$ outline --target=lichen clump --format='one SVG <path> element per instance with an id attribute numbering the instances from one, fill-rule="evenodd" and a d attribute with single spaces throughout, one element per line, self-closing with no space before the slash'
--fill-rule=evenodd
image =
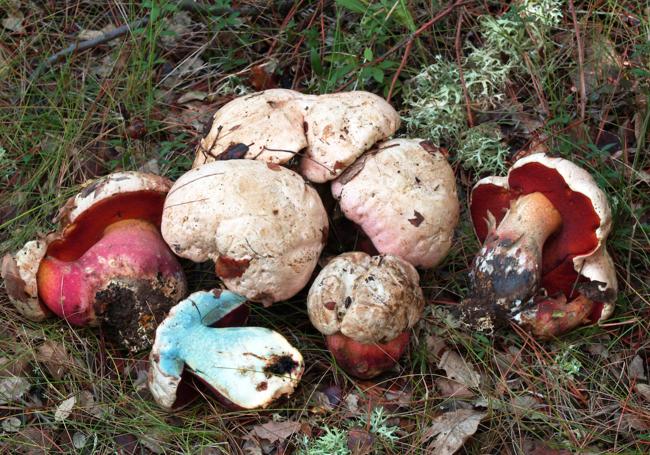
<path id="1" fill-rule="evenodd" d="M 494 110 L 502 104 L 505 98 L 504 90 L 509 77 L 516 73 L 526 71 L 527 59 L 538 60 L 541 50 L 549 41 L 546 37 L 551 29 L 559 24 L 562 17 L 561 0 L 524 0 L 500 17 L 482 16 L 479 20 L 482 45 L 478 46 L 468 42 L 461 63 L 464 82 L 471 109 L 475 111 Z M 448 146 L 458 146 L 460 151 L 457 158 L 464 167 L 480 173 L 502 172 L 506 169 L 504 147 L 497 145 L 502 139 L 498 129 L 481 129 L 465 134 L 467 110 L 459 68 L 455 61 L 438 55 L 432 64 L 424 68 L 404 86 L 404 122 L 410 135 L 429 138 L 436 143 Z M 469 147 L 480 145 L 472 154 Z"/>

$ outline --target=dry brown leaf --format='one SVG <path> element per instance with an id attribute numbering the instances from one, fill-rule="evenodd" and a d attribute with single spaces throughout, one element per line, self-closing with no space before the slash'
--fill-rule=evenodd
<path id="1" fill-rule="evenodd" d="M 169 18 L 165 18 L 164 21 L 166 30 L 160 38 L 162 43 L 166 47 L 171 48 L 185 36 L 190 33 L 194 24 L 190 15 L 185 11 L 177 11 Z"/>
<path id="2" fill-rule="evenodd" d="M 467 439 L 473 435 L 477 430 L 480 422 L 488 413 L 471 410 L 460 409 L 455 411 L 448 412 L 435 418 L 432 425 L 425 432 L 424 441 L 436 437 L 427 447 L 425 452 L 429 455 L 452 455 L 463 446 Z"/>
<path id="3" fill-rule="evenodd" d="M 640 431 L 644 432 L 650 430 L 650 419 L 644 418 L 638 415 L 630 413 L 625 413 L 622 418 L 622 422 L 623 426 L 628 428 L 632 432 Z"/>
<path id="4" fill-rule="evenodd" d="M 19 400 L 29 389 L 30 385 L 29 381 L 25 378 L 17 376 L 12 376 L 0 379 L 0 405 L 2 405 Z"/>
<path id="5" fill-rule="evenodd" d="M 646 400 L 650 402 L 650 385 L 642 383 L 638 383 L 635 387 L 636 392 L 637 392 Z"/>
<path id="6" fill-rule="evenodd" d="M 54 418 L 56 422 L 62 422 L 66 420 L 70 416 L 75 405 L 77 401 L 76 396 L 71 396 L 65 400 L 60 403 L 55 412 Z"/>
<path id="7" fill-rule="evenodd" d="M 45 455 L 49 453 L 54 444 L 52 436 L 49 431 L 42 429 L 38 426 L 33 425 L 27 427 L 19 433 L 16 438 L 17 443 L 20 444 L 23 449 L 22 453 L 26 455 Z"/>
<path id="8" fill-rule="evenodd" d="M 645 372 L 643 359 L 637 354 L 628 365 L 628 375 L 630 379 L 638 379 L 643 380 L 647 379 Z"/>
<path id="9" fill-rule="evenodd" d="M 270 421 L 264 424 L 254 426 L 252 430 L 250 431 L 249 436 L 254 436 L 260 439 L 264 439 L 272 443 L 285 440 L 294 433 L 299 432 L 301 428 L 300 422 L 294 421 L 290 421 L 278 422 Z"/>
<path id="10" fill-rule="evenodd" d="M 375 441 L 375 437 L 367 431 L 361 428 L 353 428 L 348 431 L 347 446 L 352 455 L 367 455 L 373 453 L 373 446 Z"/>
<path id="11" fill-rule="evenodd" d="M 2 26 L 6 29 L 12 32 L 22 34 L 26 31 L 23 24 L 24 20 L 24 16 L 21 11 L 16 11 L 12 14 L 10 14 L 2 20 Z"/>
<path id="12" fill-rule="evenodd" d="M 480 383 L 480 374 L 457 353 L 449 350 L 444 352 L 438 364 L 438 368 L 444 369 L 448 378 L 470 388 L 477 388 Z"/>
<path id="13" fill-rule="evenodd" d="M 179 97 L 177 101 L 178 104 L 184 104 L 193 101 L 204 101 L 208 96 L 207 92 L 199 91 L 188 91 Z"/>
<path id="14" fill-rule="evenodd" d="M 436 387 L 440 393 L 441 397 L 472 398 L 475 394 L 464 385 L 452 380 L 445 378 L 436 378 L 435 383 Z"/>
<path id="15" fill-rule="evenodd" d="M 569 455 L 572 453 L 567 450 L 557 449 L 553 449 L 547 446 L 544 442 L 540 441 L 535 441 L 526 439 L 523 444 L 524 455 Z"/>
<path id="16" fill-rule="evenodd" d="M 100 38 L 109 33 L 114 31 L 116 27 L 112 24 L 108 24 L 108 25 L 104 27 L 100 30 L 93 30 L 83 29 L 78 33 L 77 38 L 80 41 L 92 40 Z M 118 44 L 118 41 L 112 39 L 108 44 L 113 46 Z"/>
<path id="17" fill-rule="evenodd" d="M 65 375 L 76 362 L 69 354 L 65 346 L 59 342 L 53 341 L 47 341 L 38 347 L 35 355 L 36 361 L 43 364 L 48 372 L 54 379 L 58 380 L 62 379 Z"/>

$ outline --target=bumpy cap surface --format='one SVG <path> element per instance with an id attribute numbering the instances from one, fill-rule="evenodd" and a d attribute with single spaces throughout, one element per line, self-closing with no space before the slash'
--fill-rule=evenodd
<path id="1" fill-rule="evenodd" d="M 308 145 L 303 126 L 303 107 L 295 100 L 300 99 L 306 101 L 315 97 L 284 89 L 272 89 L 237 98 L 225 105 L 216 112 L 210 132 L 200 143 L 193 166 L 194 168 L 215 160 L 233 157 L 258 160 L 281 164 L 288 161 Z"/>
<path id="2" fill-rule="evenodd" d="M 451 247 L 454 229 L 459 219 L 459 205 L 454 174 L 444 155 L 427 142 L 419 139 L 396 139 L 378 144 L 377 148 L 364 154 L 336 180 L 332 184 L 332 194 L 339 200 L 341 208 L 346 217 L 360 226 L 372 241 L 377 251 L 398 256 L 418 267 L 434 267 L 442 261 Z"/>
<path id="3" fill-rule="evenodd" d="M 308 148 L 301 162 L 301 174 L 311 181 L 322 183 L 336 178 L 362 154 L 376 143 L 389 137 L 400 127 L 400 117 L 393 107 L 381 97 L 368 92 L 354 91 L 319 96 L 317 100 L 311 104 L 305 114 Z"/>
<path id="4" fill-rule="evenodd" d="M 193 294 L 172 308 L 168 316 L 157 329 L 155 342 L 150 357 L 149 387 L 155 400 L 165 409 L 172 409 L 177 401 L 177 396 L 184 369 L 196 376 L 213 391 L 230 407 L 248 409 L 266 407 L 281 396 L 291 394 L 297 385 L 304 370 L 304 363 L 301 354 L 281 335 L 266 328 L 252 327 L 234 327 L 218 328 L 210 327 L 245 304 L 246 298 L 228 291 L 214 292 L 199 291 Z"/>
<path id="5" fill-rule="evenodd" d="M 395 256 L 371 256 L 361 252 L 350 252 L 335 257 L 321 271 L 315 280 L 309 292 L 307 303 L 310 321 L 322 334 L 331 335 L 340 332 L 344 335 L 358 342 L 367 344 L 389 342 L 417 323 L 421 316 L 424 306 L 424 300 L 417 271 L 411 264 Z"/>
<path id="6" fill-rule="evenodd" d="M 327 237 L 328 225 L 327 214 L 315 190 L 307 185 L 299 175 L 278 165 L 249 160 L 231 160 L 208 163 L 185 174 L 175 183 L 166 200 L 161 229 L 166 241 L 178 255 L 200 263 L 209 259 L 216 263 L 216 271 L 230 290 L 244 295 L 247 299 L 267 304 L 292 297 L 304 287 L 314 269 Z"/>

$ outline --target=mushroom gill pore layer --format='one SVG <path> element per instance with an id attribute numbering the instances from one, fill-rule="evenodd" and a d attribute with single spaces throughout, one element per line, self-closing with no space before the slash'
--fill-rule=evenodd
<path id="1" fill-rule="evenodd" d="M 496 236 L 504 238 L 503 230 L 512 230 L 509 247 L 516 253 L 525 249 L 533 250 L 525 246 L 534 235 L 535 223 L 548 224 L 553 217 L 540 215 L 548 204 L 551 211 L 556 211 L 561 221 L 545 232 L 538 273 L 531 294 L 543 289 L 557 309 L 562 297 L 569 303 L 581 295 L 587 296 L 590 310 L 583 320 L 593 323 L 607 318 L 612 314 L 617 285 L 611 261 L 605 249 L 605 243 L 611 224 L 610 210 L 606 197 L 586 170 L 565 159 L 548 157 L 543 154 L 534 154 L 515 162 L 507 177 L 489 177 L 477 182 L 472 193 L 470 208 L 473 222 L 478 238 L 485 244 L 476 259 L 472 273 L 475 277 L 489 269 L 488 274 L 493 276 L 495 267 L 486 260 L 496 257 L 494 247 Z M 520 211 L 521 201 L 536 196 L 547 204 L 531 206 L 539 213 L 513 215 L 513 211 Z M 515 306 L 511 309 L 518 322 L 527 317 L 515 315 L 525 309 L 520 299 L 509 304 Z M 511 220 L 515 218 L 521 219 L 520 230 L 501 227 L 504 220 Z M 573 312 L 567 311 L 564 316 L 578 320 L 578 316 Z M 557 311 L 557 320 L 563 312 Z M 538 214 L 543 220 L 535 221 Z M 548 332 L 547 327 L 539 331 Z M 508 226 L 517 224 L 509 221 Z M 541 296 L 535 295 L 536 301 Z"/>

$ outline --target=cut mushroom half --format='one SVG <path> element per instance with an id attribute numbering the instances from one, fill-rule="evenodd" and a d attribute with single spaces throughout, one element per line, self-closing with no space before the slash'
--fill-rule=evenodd
<path id="1" fill-rule="evenodd" d="M 279 165 L 250 160 L 229 160 L 208 163 L 181 176 L 171 189 L 165 203 L 161 229 L 163 237 L 178 255 L 196 262 L 214 261 L 216 273 L 230 290 L 243 295 L 249 300 L 268 305 L 292 297 L 306 285 L 315 267 L 328 235 L 327 215 L 317 192 L 305 183 L 301 176 Z"/>
<path id="2" fill-rule="evenodd" d="M 454 173 L 446 158 L 432 143 L 419 139 L 394 139 L 380 144 L 363 155 L 338 178 L 332 182 L 332 194 L 339 202 L 342 210 L 346 217 L 361 227 L 379 253 L 396 255 L 417 267 L 430 268 L 439 264 L 446 256 L 452 244 L 454 230 L 458 222 L 460 208 L 457 195 Z"/>
<path id="3" fill-rule="evenodd" d="M 257 327 L 211 327 L 246 306 L 246 298 L 228 291 L 200 291 L 192 294 L 173 308 L 157 330 L 155 343 L 150 356 L 149 389 L 157 403 L 165 409 L 175 409 L 188 401 L 180 392 L 183 387 L 184 371 L 195 377 L 215 395 L 223 406 L 232 409 L 246 409 L 265 408 L 280 397 L 290 395 L 298 385 L 304 369 L 304 363 L 301 354 L 281 335 L 269 329 Z"/>
<path id="4" fill-rule="evenodd" d="M 97 180 L 68 201 L 58 215 L 60 229 L 39 240 L 28 242 L 18 253 L 3 258 L 2 273 L 9 296 L 21 314 L 32 320 L 42 320 L 51 312 L 75 325 L 104 325 L 108 337 L 133 352 L 149 348 L 157 325 L 168 311 L 186 292 L 186 282 L 181 266 L 160 235 L 159 227 L 163 203 L 171 182 L 159 176 L 134 172 L 119 172 Z"/>
<path id="5" fill-rule="evenodd" d="M 395 366 L 407 347 L 410 336 L 410 330 L 420 319 L 425 305 L 417 271 L 412 265 L 396 256 L 371 256 L 362 252 L 350 252 L 334 257 L 318 274 L 308 294 L 307 304 L 310 321 L 326 338 L 328 347 L 341 369 L 358 378 L 372 378 Z"/>
<path id="6" fill-rule="evenodd" d="M 474 328 L 490 330 L 514 320 L 542 339 L 552 338 L 580 325 L 602 321 L 612 315 L 617 289 L 617 284 L 612 261 L 606 251 L 605 242 L 611 226 L 610 208 L 605 195 L 588 172 L 568 160 L 534 154 L 515 162 L 507 177 L 489 177 L 478 182 L 473 189 L 470 209 L 476 233 L 483 245 L 474 262 L 470 277 L 470 296 L 461 304 L 461 319 Z"/>

